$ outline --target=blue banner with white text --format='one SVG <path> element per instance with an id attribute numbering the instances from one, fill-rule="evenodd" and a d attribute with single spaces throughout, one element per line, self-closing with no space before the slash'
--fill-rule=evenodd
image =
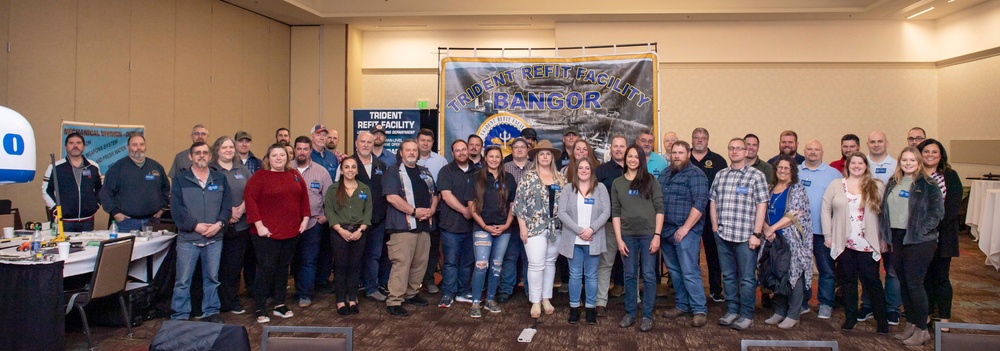
<path id="1" fill-rule="evenodd" d="M 617 134 L 625 135 L 629 141 L 634 140 L 640 130 L 650 128 L 656 136 L 657 94 L 657 58 L 655 53 L 644 53 L 564 58 L 444 58 L 441 64 L 439 101 L 441 133 L 438 145 L 448 145 L 457 138 L 465 139 L 471 134 L 478 134 L 487 145 L 500 145 L 505 154 L 509 153 L 512 140 L 520 135 L 520 129 L 531 127 L 537 131 L 539 140 L 549 139 L 557 149 L 562 147 L 562 135 L 567 128 L 577 127 L 580 138 L 587 141 L 594 149 L 597 159 L 601 160 L 609 151 L 611 138 Z M 442 148 L 449 159 L 450 149 Z"/>
<path id="2" fill-rule="evenodd" d="M 363 131 L 371 131 L 374 126 L 381 126 L 385 129 L 386 136 L 383 147 L 385 152 L 389 152 L 395 154 L 399 146 L 404 140 L 417 137 L 417 134 L 420 128 L 421 113 L 419 109 L 356 109 L 351 111 L 353 112 L 353 125 L 355 140 L 358 134 Z"/>
<path id="3" fill-rule="evenodd" d="M 98 164 L 102 174 L 105 174 L 112 164 L 122 158 L 127 157 L 128 153 L 128 138 L 134 135 L 144 135 L 144 126 L 136 125 L 121 125 L 69 122 L 63 121 L 61 127 L 60 148 L 62 152 L 62 157 L 66 157 L 66 151 L 64 147 L 65 137 L 72 133 L 79 133 L 85 137 L 85 147 L 83 156 L 89 160 Z"/>

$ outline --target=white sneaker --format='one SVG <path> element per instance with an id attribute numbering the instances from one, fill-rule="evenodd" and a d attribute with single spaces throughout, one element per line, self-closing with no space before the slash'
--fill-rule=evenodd
<path id="1" fill-rule="evenodd" d="M 772 325 L 776 325 L 780 323 L 785 317 L 779 315 L 775 313 L 769 318 L 765 320 L 765 324 Z"/>
<path id="2" fill-rule="evenodd" d="M 818 312 L 817 317 L 821 319 L 827 319 L 831 318 L 832 312 L 832 307 L 824 305 L 821 305 Z"/>

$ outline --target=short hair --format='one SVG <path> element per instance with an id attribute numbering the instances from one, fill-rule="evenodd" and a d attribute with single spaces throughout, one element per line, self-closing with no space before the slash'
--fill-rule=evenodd
<path id="1" fill-rule="evenodd" d="M 294 150 L 294 145 L 300 143 L 305 143 L 311 146 L 312 142 L 310 138 L 305 136 L 300 136 L 296 137 L 292 145 Z"/>
<path id="2" fill-rule="evenodd" d="M 428 136 L 432 138 L 435 136 L 433 131 L 427 128 L 421 128 L 418 133 L 418 137 L 421 136 Z"/>
<path id="3" fill-rule="evenodd" d="M 782 132 L 779 137 L 792 136 L 794 137 L 796 142 L 798 141 L 797 133 L 791 130 L 786 130 Z"/>
<path id="4" fill-rule="evenodd" d="M 743 137 L 744 141 L 749 138 L 753 138 L 757 140 L 759 144 L 760 139 L 758 136 L 752 133 L 748 133 Z"/>
<path id="5" fill-rule="evenodd" d="M 909 130 L 910 131 L 919 130 L 926 138 L 927 133 L 926 132 L 923 128 L 919 127 L 914 127 Z"/>
<path id="6" fill-rule="evenodd" d="M 637 135 L 653 135 L 655 139 L 655 134 L 653 133 L 651 129 L 647 128 L 642 128 L 644 129 L 640 129 Z"/>
<path id="7" fill-rule="evenodd" d="M 211 152 L 211 147 L 205 142 L 203 142 L 199 141 L 192 144 L 189 149 L 189 154 L 193 154 L 195 148 L 197 148 L 203 146 L 208 147 L 210 152 Z"/>
<path id="8" fill-rule="evenodd" d="M 478 139 L 482 142 L 484 141 L 482 137 L 481 137 L 477 134 L 470 134 L 467 139 L 469 141 L 470 141 L 474 138 Z"/>
<path id="9" fill-rule="evenodd" d="M 707 129 L 702 127 L 698 127 L 694 129 L 692 133 L 692 138 L 697 134 L 703 134 L 707 137 L 705 138 L 710 138 L 710 135 Z"/>
<path id="10" fill-rule="evenodd" d="M 623 139 L 627 145 L 628 143 L 627 137 L 622 134 L 615 134 L 611 139 L 612 144 L 614 140 L 617 139 Z"/>
<path id="11" fill-rule="evenodd" d="M 859 145 L 861 144 L 860 139 L 857 135 L 853 134 L 845 134 L 841 139 L 841 144 L 845 141 L 849 141 L 849 140 L 853 141 Z"/>
<path id="12" fill-rule="evenodd" d="M 460 143 L 467 144 L 468 144 L 465 140 L 459 139 L 455 139 L 451 144 L 451 149 L 453 150 L 456 144 Z"/>
<path id="13" fill-rule="evenodd" d="M 145 138 L 143 134 L 141 133 L 137 133 L 130 136 L 127 141 L 127 144 L 130 144 L 132 139 L 136 137 L 142 138 L 144 142 L 145 140 Z"/>
<path id="14" fill-rule="evenodd" d="M 673 147 L 682 146 L 684 147 L 686 151 L 690 152 L 692 147 L 691 146 L 688 142 L 682 140 L 678 140 L 671 146 Z"/>
<path id="15" fill-rule="evenodd" d="M 78 138 L 82 141 L 81 142 L 85 144 L 85 139 L 83 135 L 77 132 L 74 132 L 67 135 L 64 142 L 64 146 L 66 143 L 67 145 L 70 138 Z"/>
<path id="16" fill-rule="evenodd" d="M 196 130 L 197 129 L 201 128 L 208 129 L 202 124 L 197 124 L 192 127 L 192 131 Z"/>
<path id="17" fill-rule="evenodd" d="M 511 143 L 511 147 L 512 149 L 514 145 L 518 143 L 522 143 L 526 146 L 524 147 L 529 147 L 530 144 L 529 143 L 526 139 L 522 137 L 517 137 L 519 138 L 515 138 Z"/>
<path id="18" fill-rule="evenodd" d="M 283 131 L 289 132 L 290 135 L 290 132 L 288 128 L 281 127 L 276 130 L 275 134 L 276 138 L 280 132 Z"/>
<path id="19" fill-rule="evenodd" d="M 738 137 L 734 137 L 736 138 L 732 138 L 729 142 L 730 143 L 734 141 L 739 141 L 743 143 L 745 148 L 746 143 L 745 139 Z"/>

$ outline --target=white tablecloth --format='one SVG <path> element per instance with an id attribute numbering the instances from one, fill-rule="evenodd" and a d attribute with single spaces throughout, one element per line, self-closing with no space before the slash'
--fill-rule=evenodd
<path id="1" fill-rule="evenodd" d="M 973 180 L 970 191 L 968 207 L 966 213 L 966 224 L 970 226 L 970 233 L 978 240 L 980 237 L 980 231 L 979 229 L 981 222 L 984 218 L 983 213 L 984 205 L 986 201 L 986 191 L 993 189 L 1000 189 L 1000 181 L 977 180 Z"/>
<path id="2" fill-rule="evenodd" d="M 165 234 L 158 237 L 151 238 L 147 241 L 137 240 L 134 247 L 128 274 L 134 278 L 148 282 L 147 265 L 148 261 L 153 264 L 153 273 L 157 272 L 171 244 L 175 240 L 176 234 Z M 63 276 L 68 277 L 92 272 L 96 263 L 98 246 L 84 246 L 84 251 L 72 252 L 64 264 Z M 0 254 L 16 256 L 28 256 L 28 252 L 18 252 L 13 248 L 0 250 Z M 107 237 L 107 231 L 95 231 L 93 235 Z M 10 263 L 25 264 L 33 264 L 37 262 L 25 261 L 15 261 Z M 79 239 L 71 237 L 69 241 L 78 241 Z M 122 236 L 128 236 L 123 232 Z"/>
<path id="3" fill-rule="evenodd" d="M 993 189 L 986 191 L 984 204 L 982 210 L 979 228 L 980 229 L 979 246 L 982 251 L 986 254 L 986 263 L 991 265 L 1000 271 L 1000 215 L 997 214 L 1000 209 L 1000 189 Z"/>

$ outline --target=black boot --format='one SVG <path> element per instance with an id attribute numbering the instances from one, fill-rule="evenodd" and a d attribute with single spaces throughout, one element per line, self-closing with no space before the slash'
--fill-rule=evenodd
<path id="1" fill-rule="evenodd" d="M 595 325 L 597 321 L 596 312 L 595 308 L 586 308 L 586 319 L 587 323 L 591 325 Z"/>
<path id="2" fill-rule="evenodd" d="M 580 318 L 580 308 L 571 308 L 569 317 L 568 322 L 571 324 L 576 324 L 579 322 Z"/>

